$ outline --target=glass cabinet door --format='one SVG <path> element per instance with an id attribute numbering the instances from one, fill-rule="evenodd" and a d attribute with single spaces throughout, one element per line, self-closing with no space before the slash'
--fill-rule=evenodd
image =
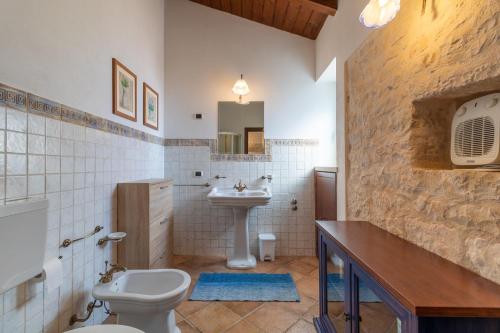
<path id="1" fill-rule="evenodd" d="M 349 320 L 346 309 L 348 305 L 346 301 L 346 295 L 349 295 L 348 290 L 349 276 L 346 270 L 347 266 L 345 262 L 335 251 L 328 249 L 326 253 L 326 271 L 327 275 L 326 280 L 327 315 L 336 332 L 337 333 L 341 333 L 348 332 L 350 328 L 346 327 Z"/>
<path id="2" fill-rule="evenodd" d="M 360 302 L 354 302 L 354 306 L 358 303 L 358 307 L 354 313 L 357 313 L 357 318 L 354 331 L 360 333 L 402 333 L 402 323 L 400 319 L 395 313 L 390 306 L 377 296 L 367 283 L 356 275 L 354 275 L 353 284 L 354 297 Z"/>

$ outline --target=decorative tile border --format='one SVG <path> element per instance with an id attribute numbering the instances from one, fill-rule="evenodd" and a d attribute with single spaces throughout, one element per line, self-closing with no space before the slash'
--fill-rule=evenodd
<path id="1" fill-rule="evenodd" d="M 0 83 L 0 105 L 5 105 L 12 108 L 41 116 L 59 120 L 77 125 L 96 129 L 118 135 L 132 138 L 160 145 L 164 145 L 164 139 L 160 137 L 132 128 L 98 116 L 79 110 L 58 103 L 8 86 Z"/>
<path id="2" fill-rule="evenodd" d="M 271 139 L 269 140 L 271 145 L 280 146 L 310 146 L 319 145 L 319 140 L 317 139 Z"/>
<path id="3" fill-rule="evenodd" d="M 61 105 L 57 103 L 47 99 L 28 93 L 28 112 L 34 114 L 51 118 L 56 119 L 61 119 Z"/>
<path id="4" fill-rule="evenodd" d="M 203 147 L 210 146 L 210 141 L 213 141 L 210 139 L 165 139 L 164 141 L 164 145 L 167 146 L 192 146 Z M 215 141 L 217 140 L 212 140 Z"/>
<path id="5" fill-rule="evenodd" d="M 211 154 L 211 161 L 235 161 L 242 162 L 249 161 L 268 162 L 272 161 L 272 156 L 269 154 L 252 155 L 242 154 Z"/>
<path id="6" fill-rule="evenodd" d="M 315 139 L 265 139 L 265 148 L 266 154 L 253 155 L 243 154 L 217 154 L 217 148 L 218 148 L 216 139 L 165 139 L 165 146 L 181 146 L 194 147 L 192 146 L 201 147 L 210 147 L 211 161 L 249 161 L 268 162 L 272 161 L 271 148 L 273 145 L 278 146 L 313 146 L 319 144 L 319 140 Z"/>
<path id="7" fill-rule="evenodd" d="M 6 105 L 12 108 L 22 111 L 26 111 L 27 98 L 27 94 L 20 90 L 4 85 L 0 84 L 0 105 Z"/>

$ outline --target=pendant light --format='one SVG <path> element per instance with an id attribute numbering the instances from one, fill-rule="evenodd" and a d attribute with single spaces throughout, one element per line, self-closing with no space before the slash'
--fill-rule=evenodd
<path id="1" fill-rule="evenodd" d="M 395 18 L 400 9 L 400 0 L 370 0 L 369 2 L 362 12 L 359 18 L 360 22 L 367 27 L 375 29 L 379 28 L 387 24 Z"/>
<path id="2" fill-rule="evenodd" d="M 243 96 L 248 95 L 250 91 L 249 87 L 247 83 L 243 78 L 243 74 L 242 73 L 240 79 L 235 82 L 232 89 L 233 93 L 239 96 L 238 99 L 237 103 L 242 104 L 249 104 L 249 102 L 244 102 L 243 100 Z"/>

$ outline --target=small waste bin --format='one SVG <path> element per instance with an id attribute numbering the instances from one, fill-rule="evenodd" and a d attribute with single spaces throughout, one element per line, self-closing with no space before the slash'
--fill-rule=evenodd
<path id="1" fill-rule="evenodd" d="M 275 250 L 276 238 L 274 234 L 270 233 L 262 233 L 258 235 L 259 240 L 260 260 L 263 261 L 269 260 L 274 262 L 275 258 Z"/>

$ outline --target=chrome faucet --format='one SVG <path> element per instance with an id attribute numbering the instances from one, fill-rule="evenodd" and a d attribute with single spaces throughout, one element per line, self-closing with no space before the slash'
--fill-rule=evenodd
<path id="1" fill-rule="evenodd" d="M 262 180 L 266 180 L 267 179 L 269 184 L 270 182 L 271 184 L 272 179 L 272 175 L 268 175 L 266 176 L 262 176 L 261 178 Z"/>
<path id="2" fill-rule="evenodd" d="M 241 178 L 238 185 L 235 184 L 233 187 L 233 189 L 235 189 L 239 192 L 243 192 L 243 191 L 248 188 L 247 187 L 246 185 L 242 183 Z"/>
<path id="3" fill-rule="evenodd" d="M 99 280 L 100 283 L 104 283 L 105 284 L 111 282 L 113 278 L 114 273 L 119 272 L 124 272 L 128 269 L 126 267 L 119 265 L 115 264 L 117 265 L 109 264 L 110 268 L 108 271 L 108 261 L 105 261 L 106 269 L 105 273 L 100 273 L 98 274 L 102 277 Z"/>

